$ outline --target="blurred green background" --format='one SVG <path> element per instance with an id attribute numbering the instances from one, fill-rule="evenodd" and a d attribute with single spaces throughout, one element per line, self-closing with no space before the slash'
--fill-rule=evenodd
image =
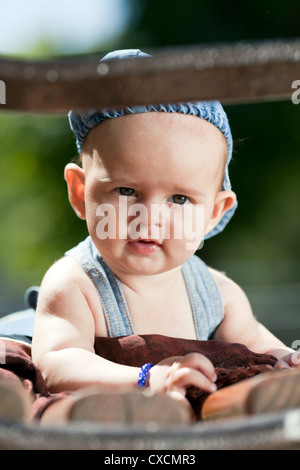
<path id="1" fill-rule="evenodd" d="M 230 171 L 233 188 L 238 195 L 239 207 L 232 221 L 222 234 L 206 242 L 199 255 L 212 266 L 225 272 L 244 288 L 250 299 L 255 315 L 290 346 L 293 341 L 300 338 L 300 253 L 299 246 L 300 224 L 300 158 L 300 107 L 289 101 L 227 106 L 226 110 L 230 120 L 235 144 L 234 156 Z M 299 37 L 300 2 L 295 0 L 277 1 L 262 0 L 258 3 L 188 0 L 128 0 L 71 2 L 67 0 L 47 2 L 6 2 L 0 0 L 2 29 L 0 35 L 0 55 L 30 58 L 44 58 L 64 55 L 100 54 L 118 48 L 139 48 L 149 51 L 163 46 Z M 0 108 L 0 316 L 22 308 L 24 291 L 32 284 L 39 285 L 46 269 L 69 248 L 87 235 L 85 224 L 76 217 L 69 205 L 63 175 L 64 165 L 76 155 L 75 141 L 65 116 L 45 116 L 7 112 L 3 104 Z"/>

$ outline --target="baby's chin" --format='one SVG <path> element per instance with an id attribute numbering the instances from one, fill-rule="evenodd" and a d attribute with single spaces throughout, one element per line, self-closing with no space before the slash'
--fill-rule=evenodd
<path id="1" fill-rule="evenodd" d="M 199 242 L 184 240 L 143 240 L 139 239 L 135 240 L 99 240 L 95 238 L 94 243 L 99 252 L 112 271 L 117 275 L 120 273 L 132 275 L 152 275 L 164 273 L 183 265 L 195 252 L 199 246 Z"/>

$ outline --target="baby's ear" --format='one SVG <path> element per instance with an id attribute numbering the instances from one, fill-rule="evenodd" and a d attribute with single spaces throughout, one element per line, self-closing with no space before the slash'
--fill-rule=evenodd
<path id="1" fill-rule="evenodd" d="M 69 200 L 77 216 L 81 219 L 85 219 L 85 175 L 83 169 L 74 163 L 70 163 L 65 167 L 64 176 L 67 183 Z"/>
<path id="2" fill-rule="evenodd" d="M 228 210 L 232 208 L 236 201 L 236 194 L 232 191 L 219 191 L 216 196 L 213 211 L 207 228 L 206 229 L 205 234 L 209 233 L 214 227 L 216 227 L 224 215 Z"/>

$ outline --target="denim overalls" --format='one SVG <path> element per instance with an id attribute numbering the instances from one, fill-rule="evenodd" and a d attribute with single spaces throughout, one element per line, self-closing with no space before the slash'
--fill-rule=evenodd
<path id="1" fill-rule="evenodd" d="M 92 281 L 99 295 L 106 321 L 108 330 L 109 337 L 125 336 L 135 334 L 130 315 L 122 288 L 121 282 L 108 266 L 98 252 L 89 235 L 85 240 L 80 243 L 75 247 L 65 253 L 65 255 L 73 257 L 79 264 Z M 224 309 L 222 299 L 218 287 L 216 283 L 204 262 L 195 255 L 183 264 L 182 270 L 194 320 L 195 328 L 198 340 L 206 340 L 212 337 L 216 329 L 223 319 L 224 315 Z"/>

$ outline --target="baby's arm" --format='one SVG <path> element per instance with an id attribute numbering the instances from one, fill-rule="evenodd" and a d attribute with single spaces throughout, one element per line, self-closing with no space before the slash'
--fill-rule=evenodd
<path id="1" fill-rule="evenodd" d="M 210 270 L 219 286 L 223 299 L 225 311 L 225 316 L 223 321 L 218 328 L 215 334 L 215 339 L 231 342 L 238 342 L 245 345 L 254 352 L 261 353 L 266 353 L 274 355 L 278 360 L 276 367 L 284 367 L 293 366 L 289 362 L 289 356 L 295 352 L 286 346 L 259 322 L 255 319 L 247 296 L 239 286 L 223 274 L 214 270 Z"/>
<path id="2" fill-rule="evenodd" d="M 39 294 L 34 331 L 32 350 L 33 361 L 41 371 L 51 392 L 66 390 L 75 390 L 92 385 L 99 384 L 108 389 L 112 388 L 116 390 L 130 388 L 138 379 L 139 369 L 114 364 L 96 355 L 94 350 L 95 330 L 97 320 L 93 315 L 93 306 L 88 303 L 93 301 L 88 297 L 89 279 L 85 279 L 81 274 L 81 269 L 71 258 L 63 258 L 54 264 L 45 275 Z"/>
<path id="3" fill-rule="evenodd" d="M 99 311 L 99 304 L 93 296 L 95 289 L 88 277 L 82 272 L 80 267 L 70 258 L 63 258 L 52 266 L 46 274 L 41 286 L 37 308 L 32 350 L 33 360 L 42 373 L 51 392 L 70 390 L 76 390 L 93 385 L 100 385 L 102 390 L 116 392 L 133 390 L 138 388 L 138 381 L 140 368 L 116 364 L 95 354 L 94 346 L 95 336 L 107 336 L 103 312 Z M 214 382 L 216 378 L 213 365 L 209 360 L 200 354 L 190 354 L 183 357 L 172 357 L 157 364 L 150 370 L 149 390 L 153 393 L 164 393 L 181 402 L 190 408 L 185 396 L 186 390 L 189 386 L 196 386 L 208 392 L 215 391 Z"/>

